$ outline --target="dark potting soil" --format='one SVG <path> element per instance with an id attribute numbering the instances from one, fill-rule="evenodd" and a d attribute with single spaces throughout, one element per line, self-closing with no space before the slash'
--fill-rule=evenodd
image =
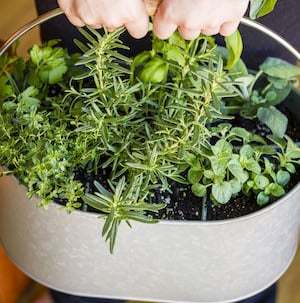
<path id="1" fill-rule="evenodd" d="M 203 207 L 202 199 L 197 197 L 192 193 L 190 185 L 184 185 L 170 179 L 170 191 L 163 191 L 158 188 L 154 190 L 151 198 L 153 203 L 166 203 L 166 208 L 162 209 L 156 214 L 151 214 L 154 218 L 172 220 L 220 220 L 240 217 L 252 213 L 269 205 L 270 203 L 260 207 L 256 202 L 256 197 L 253 195 L 247 196 L 240 194 L 233 198 L 228 203 L 221 205 L 214 205 L 211 201 L 207 201 Z M 78 170 L 76 173 L 76 179 L 80 180 L 85 186 L 86 192 L 92 193 L 96 191 L 94 181 L 101 183 L 104 187 L 109 188 L 106 179 L 109 175 L 109 171 L 100 171 L 96 174 L 87 173 L 87 170 Z M 259 135 L 271 134 L 270 130 L 263 124 L 256 120 L 249 120 L 237 116 L 235 126 L 240 126 Z M 283 107 L 279 109 L 283 111 L 289 120 L 288 128 L 286 133 L 296 142 L 300 142 L 300 129 L 299 122 L 287 108 Z M 296 174 L 292 174 L 290 182 L 288 186 L 287 191 L 291 190 L 300 180 L 300 172 L 298 168 Z M 94 212 L 96 211 L 84 203 L 81 210 L 86 211 Z M 56 203 L 64 204 L 64 201 L 57 200 Z"/>

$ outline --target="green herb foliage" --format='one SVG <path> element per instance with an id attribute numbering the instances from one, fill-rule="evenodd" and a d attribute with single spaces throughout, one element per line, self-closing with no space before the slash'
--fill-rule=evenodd
<path id="1" fill-rule="evenodd" d="M 88 41 L 86 45 L 76 41 L 83 54 L 70 55 L 54 41 L 31 48 L 29 60 L 25 61 L 20 58 L 1 57 L 0 100 L 0 160 L 28 189 L 28 196 L 39 195 L 43 207 L 58 198 L 66 201 L 65 209 L 69 212 L 80 207 L 83 201 L 104 214 L 105 220 L 103 235 L 110 243 L 110 250 L 113 251 L 118 228 L 121 222 L 137 221 L 151 223 L 156 222 L 151 215 L 163 208 L 165 204 L 152 204 L 151 197 L 156 188 L 170 192 L 169 181 L 173 180 L 191 187 L 194 193 L 201 200 L 205 195 L 217 204 L 227 203 L 231 198 L 241 192 L 247 195 L 255 194 L 260 206 L 284 194 L 287 183 L 299 164 L 300 148 L 285 134 L 286 120 L 276 107 L 287 96 L 295 82 L 295 77 L 300 70 L 276 59 L 268 59 L 255 75 L 249 73 L 241 60 L 223 59 L 221 50 L 211 37 L 200 35 L 195 41 L 185 41 L 176 33 L 165 41 L 153 37 L 152 49 L 141 53 L 134 58 L 125 57 L 117 51 L 126 48 L 119 39 L 122 29 L 102 35 L 92 29 L 79 29 Z M 265 139 L 245 129 L 233 126 L 229 123 L 239 111 L 244 117 L 261 119 L 274 133 Z M 94 194 L 85 193 L 84 185 L 74 176 L 77 169 L 86 169 L 92 173 L 108 171 L 107 185 L 95 183 L 98 191 Z"/>

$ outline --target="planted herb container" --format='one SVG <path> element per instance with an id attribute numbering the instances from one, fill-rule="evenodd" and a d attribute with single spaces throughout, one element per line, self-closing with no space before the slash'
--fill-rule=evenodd
<path id="1" fill-rule="evenodd" d="M 299 68 L 275 58 L 268 58 L 255 73 L 249 72 L 242 61 L 232 62 L 226 50 L 216 45 L 212 38 L 203 36 L 189 43 L 175 34 L 167 42 L 153 38 L 153 50 L 142 53 L 132 59 L 119 54 L 116 50 L 125 47 L 119 40 L 120 31 L 101 35 L 93 30 L 80 30 L 89 43 L 76 42 L 83 52 L 79 55 L 70 55 L 53 41 L 31 48 L 29 61 L 1 55 L 1 134 L 0 160 L 4 167 L 0 183 L 0 239 L 9 256 L 28 275 L 45 285 L 68 293 L 99 297 L 178 302 L 229 302 L 247 297 L 264 289 L 276 281 L 290 265 L 297 247 L 299 224 L 299 132 L 299 92 L 294 88 Z M 38 24 L 61 13 L 55 10 L 32 23 Z M 268 29 L 244 19 L 245 24 L 256 27 L 268 34 Z M 110 247 L 101 238 L 101 230 Z M 294 49 L 285 42 L 289 50 Z M 293 50 L 298 59 L 300 54 Z"/>

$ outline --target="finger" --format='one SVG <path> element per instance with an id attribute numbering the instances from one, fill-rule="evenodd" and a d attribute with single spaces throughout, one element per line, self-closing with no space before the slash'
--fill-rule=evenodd
<path id="1" fill-rule="evenodd" d="M 96 29 L 100 29 L 104 26 L 100 23 L 94 23 L 96 24 L 88 25 L 92 28 Z"/>
<path id="2" fill-rule="evenodd" d="M 131 36 L 137 39 L 143 38 L 148 33 L 149 25 L 149 19 L 146 13 L 144 14 L 146 15 L 141 16 L 133 21 L 126 22 L 125 25 L 125 26 L 127 30 Z"/>
<path id="3" fill-rule="evenodd" d="M 237 28 L 239 24 L 239 21 L 234 21 L 230 22 L 226 22 L 221 25 L 219 33 L 224 36 L 228 36 L 234 33 Z"/>
<path id="4" fill-rule="evenodd" d="M 214 27 L 207 27 L 202 29 L 201 32 L 203 34 L 209 36 L 215 35 L 219 33 L 220 29 L 220 27 L 218 26 Z"/>
<path id="5" fill-rule="evenodd" d="M 74 26 L 81 27 L 85 26 L 85 23 L 78 17 L 72 14 L 65 13 L 68 19 Z"/>
<path id="6" fill-rule="evenodd" d="M 200 34 L 201 30 L 199 29 L 190 29 L 183 26 L 179 26 L 178 29 L 178 31 L 181 37 L 187 40 L 193 40 L 197 38 Z"/>
<path id="7" fill-rule="evenodd" d="M 163 19 L 158 16 L 155 16 L 154 18 L 153 27 L 153 31 L 158 38 L 162 39 L 166 39 L 172 35 L 176 30 L 177 28 L 177 24 L 173 23 L 174 22 L 168 21 Z"/>
<path id="8" fill-rule="evenodd" d="M 111 32 L 115 30 L 117 28 L 113 27 L 105 27 L 108 32 Z"/>

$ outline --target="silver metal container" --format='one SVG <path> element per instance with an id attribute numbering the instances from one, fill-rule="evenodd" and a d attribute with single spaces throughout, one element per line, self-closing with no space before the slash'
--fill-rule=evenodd
<path id="1" fill-rule="evenodd" d="M 72 294 L 88 296 L 166 302 L 230 302 L 248 297 L 261 291 L 278 280 L 291 263 L 297 249 L 300 218 L 300 184 L 277 202 L 255 213 L 235 219 L 211 222 L 160 221 L 156 226 L 132 222 L 132 229 L 123 223 L 120 227 L 114 254 L 110 255 L 108 247 L 101 237 L 101 231 L 104 223 L 97 214 L 74 211 L 70 216 L 53 203 L 47 210 L 35 207 L 38 199 L 28 200 L 26 196 L 26 188 L 18 184 L 14 177 L 0 177 L 0 240 L 8 255 L 22 271 L 35 280 L 54 289 Z M 39 18 L 23 28 L 9 39 L 0 51 L 0 55 L 19 37 L 36 25 L 62 13 L 57 9 Z M 299 53 L 283 39 L 264 27 L 254 22 L 243 18 L 243 23 L 271 35 L 299 59 Z M 300 98 L 293 104 L 300 116 Z"/>

